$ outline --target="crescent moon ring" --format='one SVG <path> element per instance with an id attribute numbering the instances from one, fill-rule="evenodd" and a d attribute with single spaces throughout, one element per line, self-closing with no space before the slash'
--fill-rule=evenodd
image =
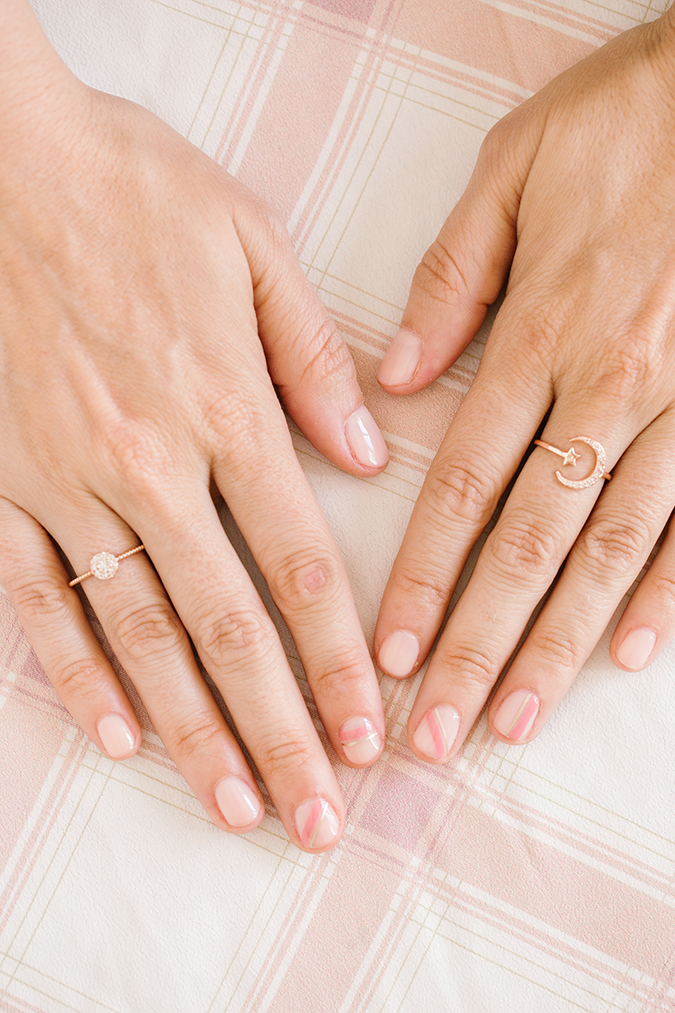
<path id="1" fill-rule="evenodd" d="M 610 480 L 612 476 L 605 471 L 607 460 L 607 455 L 602 445 L 597 441 L 585 436 L 579 436 L 569 440 L 570 444 L 581 442 L 587 445 L 594 451 L 596 460 L 594 469 L 587 478 L 580 480 L 572 480 L 565 477 L 559 470 L 555 472 L 558 481 L 566 487 L 574 489 L 584 489 L 593 485 L 601 479 Z M 565 458 L 569 457 L 570 451 L 566 453 L 540 440 L 534 440 L 535 444 Z M 576 464 L 575 454 L 570 462 L 566 459 L 565 463 Z"/>

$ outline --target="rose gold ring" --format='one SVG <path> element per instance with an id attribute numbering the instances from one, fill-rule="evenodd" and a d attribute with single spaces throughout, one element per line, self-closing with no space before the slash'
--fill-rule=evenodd
<path id="1" fill-rule="evenodd" d="M 607 460 L 607 455 L 602 445 L 597 441 L 585 436 L 580 436 L 570 439 L 570 444 L 577 442 L 585 443 L 594 451 L 596 459 L 594 469 L 587 478 L 580 480 L 574 480 L 564 477 L 560 471 L 555 472 L 558 481 L 565 486 L 574 489 L 584 489 L 591 486 L 600 480 L 611 480 L 611 475 L 605 471 Z M 567 451 L 563 451 L 549 444 L 537 439 L 533 443 L 563 458 L 564 465 L 576 466 L 577 461 L 580 456 L 578 452 L 571 448 Z"/>
<path id="2" fill-rule="evenodd" d="M 93 557 L 90 562 L 90 570 L 69 582 L 69 587 L 74 587 L 89 577 L 94 577 L 100 580 L 107 580 L 112 578 L 117 571 L 120 561 L 144 550 L 145 546 L 141 544 L 118 556 L 108 552 L 100 552 Z"/>

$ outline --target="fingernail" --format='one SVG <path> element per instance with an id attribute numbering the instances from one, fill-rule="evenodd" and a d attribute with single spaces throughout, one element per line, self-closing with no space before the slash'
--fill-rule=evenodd
<path id="1" fill-rule="evenodd" d="M 510 694 L 500 706 L 492 722 L 495 729 L 503 736 L 515 742 L 526 738 L 532 727 L 540 707 L 539 699 L 531 692 L 525 689 L 520 689 Z"/>
<path id="2" fill-rule="evenodd" d="M 386 445 L 378 427 L 368 409 L 363 405 L 347 419 L 345 426 L 345 434 L 352 454 L 361 465 L 373 467 L 384 467 L 388 461 L 388 453 Z"/>
<path id="3" fill-rule="evenodd" d="M 431 759 L 444 760 L 449 754 L 458 733 L 460 722 L 460 717 L 456 710 L 450 706 L 440 705 L 427 712 L 413 735 L 413 743 L 418 751 Z"/>
<path id="4" fill-rule="evenodd" d="M 656 643 L 656 632 L 650 628 L 641 627 L 630 630 L 624 638 L 616 652 L 617 658 L 626 668 L 637 671 L 645 667 Z"/>
<path id="5" fill-rule="evenodd" d="M 378 382 L 385 386 L 399 386 L 409 383 L 413 377 L 421 357 L 422 347 L 422 342 L 419 336 L 409 328 L 401 327 L 393 339 L 380 365 L 377 375 Z"/>
<path id="6" fill-rule="evenodd" d="M 233 827 L 240 827 L 248 825 L 260 815 L 261 807 L 256 795 L 244 781 L 237 777 L 232 776 L 222 779 L 216 786 L 214 792 L 217 804 L 224 819 Z"/>
<path id="7" fill-rule="evenodd" d="M 120 714 L 112 713 L 102 717 L 98 722 L 96 728 L 104 748 L 112 759 L 122 759 L 127 757 L 133 752 L 135 745 L 135 738 L 127 723 Z"/>
<path id="8" fill-rule="evenodd" d="M 295 813 L 295 824 L 300 838 L 304 846 L 310 849 L 321 848 L 334 843 L 337 839 L 339 827 L 339 820 L 334 810 L 324 799 L 318 798 L 306 801 L 298 806 Z"/>
<path id="9" fill-rule="evenodd" d="M 410 674 L 417 660 L 420 650 L 420 641 L 413 633 L 403 630 L 397 630 L 387 636 L 380 647 L 378 654 L 379 667 L 388 675 L 401 678 Z"/>
<path id="10" fill-rule="evenodd" d="M 352 762 L 359 765 L 371 763 L 379 753 L 381 748 L 381 738 L 374 726 L 367 718 L 358 716 L 350 718 L 344 722 L 339 732 L 340 741 L 347 757 Z"/>

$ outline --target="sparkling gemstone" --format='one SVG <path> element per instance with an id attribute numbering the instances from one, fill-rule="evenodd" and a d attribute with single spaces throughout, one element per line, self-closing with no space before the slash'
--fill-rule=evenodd
<path id="1" fill-rule="evenodd" d="M 93 576 L 101 580 L 106 580 L 112 578 L 118 569 L 119 564 L 117 559 L 113 554 L 106 552 L 101 552 L 93 557 L 90 564 L 90 568 Z"/>

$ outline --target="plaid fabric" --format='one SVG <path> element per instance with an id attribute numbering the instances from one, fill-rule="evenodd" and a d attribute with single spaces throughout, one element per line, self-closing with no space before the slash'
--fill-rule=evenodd
<path id="1" fill-rule="evenodd" d="M 15 1013 L 431 1013 L 611 1013 L 664 1013 L 675 1010 L 675 693 L 671 650 L 639 677 L 620 673 L 609 664 L 606 636 L 539 740 L 524 748 L 493 740 L 481 719 L 456 763 L 434 768 L 418 762 L 406 746 L 404 729 L 418 683 L 382 679 L 389 739 L 383 760 L 366 772 L 336 767 L 348 808 L 348 829 L 339 847 L 323 857 L 306 856 L 289 843 L 270 803 L 263 826 L 245 838 L 230 837 L 212 826 L 174 768 L 144 714 L 144 746 L 130 762 L 112 763 L 83 737 L 53 693 L 5 597 L 0 594 L 0 1010 Z M 295 446 L 343 553 L 367 636 L 371 636 L 384 584 L 426 469 L 475 371 L 488 326 L 433 388 L 402 401 L 383 394 L 373 381 L 376 367 L 400 318 L 414 266 L 467 182 L 481 139 L 494 122 L 549 79 L 625 28 L 659 16 L 667 1 L 508 0 L 209 0 L 34 0 L 44 26 L 72 68 L 92 85 L 133 98 L 158 113 L 282 212 L 308 276 L 332 311 L 351 346 L 369 406 L 386 434 L 392 457 L 386 475 L 360 481 L 338 472 L 295 431 Z M 242 541 L 225 515 L 224 522 L 272 612 L 277 615 Z M 293 645 L 282 628 L 289 658 L 318 722 Z"/>

